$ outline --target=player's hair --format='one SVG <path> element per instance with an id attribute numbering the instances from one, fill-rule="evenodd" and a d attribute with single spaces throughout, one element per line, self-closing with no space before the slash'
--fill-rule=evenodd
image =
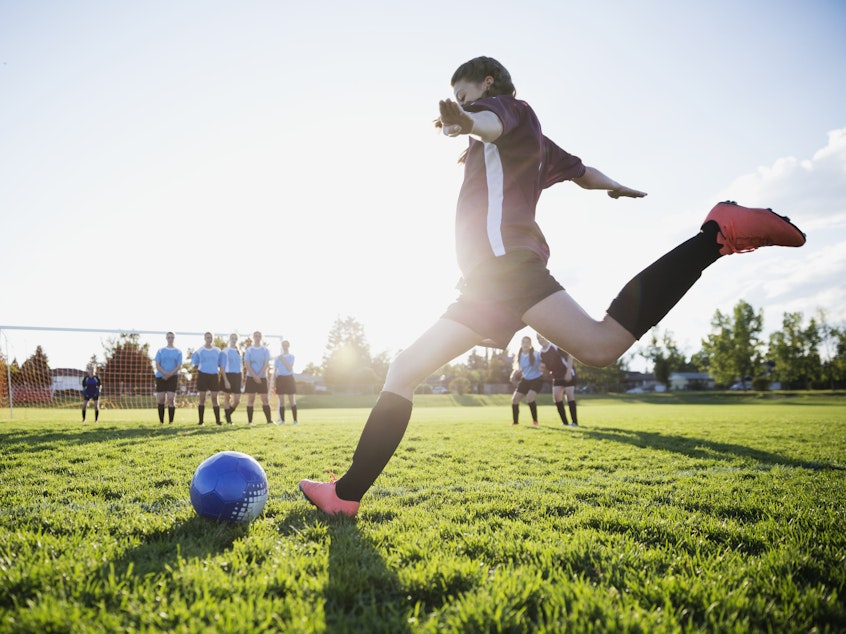
<path id="1" fill-rule="evenodd" d="M 507 95 L 516 96 L 516 91 L 509 72 L 501 63 L 491 57 L 481 56 L 472 59 L 459 66 L 452 76 L 451 85 L 463 80 L 478 83 L 482 83 L 488 75 L 494 79 L 493 83 L 485 92 L 484 97 L 491 96 Z"/>

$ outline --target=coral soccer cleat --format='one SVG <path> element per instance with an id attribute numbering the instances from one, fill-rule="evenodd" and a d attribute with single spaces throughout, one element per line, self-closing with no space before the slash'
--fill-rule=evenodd
<path id="1" fill-rule="evenodd" d="M 744 207 L 732 201 L 726 201 L 717 204 L 708 214 L 702 226 L 710 221 L 716 222 L 719 228 L 717 242 L 721 245 L 720 254 L 725 255 L 752 251 L 762 246 L 780 246 L 799 247 L 805 244 L 806 238 L 805 234 L 790 222 L 789 218 L 777 214 L 770 209 Z"/>
<path id="2" fill-rule="evenodd" d="M 340 499 L 335 491 L 336 485 L 333 478 L 331 482 L 320 482 L 304 479 L 299 482 L 299 488 L 308 501 L 321 510 L 330 516 L 343 515 L 350 517 L 355 516 L 360 506 L 359 502 Z"/>

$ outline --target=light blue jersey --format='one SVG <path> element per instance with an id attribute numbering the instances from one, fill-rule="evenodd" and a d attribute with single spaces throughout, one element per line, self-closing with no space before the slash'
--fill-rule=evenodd
<path id="1" fill-rule="evenodd" d="M 241 374 L 243 367 L 241 354 L 237 348 L 227 347 L 223 352 L 225 359 L 225 372 L 230 373 Z"/>
<path id="2" fill-rule="evenodd" d="M 158 350 L 155 357 L 155 362 L 163 368 L 167 372 L 171 372 L 181 366 L 183 361 L 182 351 L 177 348 L 171 348 L 165 347 Z M 163 378 L 163 373 L 157 369 L 155 375 L 158 378 Z"/>
<path id="3" fill-rule="evenodd" d="M 271 355 L 268 349 L 264 346 L 250 346 L 246 351 L 244 357 L 244 363 L 249 365 L 254 375 L 260 379 L 267 377 L 266 370 L 262 371 L 262 368 L 271 360 Z"/>
<path id="4" fill-rule="evenodd" d="M 197 366 L 200 373 L 217 375 L 220 368 L 224 367 L 225 363 L 225 357 L 219 348 L 213 346 L 210 348 L 203 347 L 195 351 L 192 356 L 192 365 Z"/>
<path id="5" fill-rule="evenodd" d="M 283 359 L 287 362 L 290 367 L 293 368 L 295 358 L 294 354 L 284 354 L 277 356 L 274 360 L 274 364 L 276 376 L 288 376 L 293 375 L 293 371 L 288 369 L 283 361 Z"/>
<path id="6" fill-rule="evenodd" d="M 531 351 L 531 359 L 530 357 L 530 353 L 525 353 L 521 351 L 519 354 L 519 366 L 524 380 L 534 380 L 539 378 L 543 375 L 540 368 L 541 362 L 541 354 L 537 351 Z"/>

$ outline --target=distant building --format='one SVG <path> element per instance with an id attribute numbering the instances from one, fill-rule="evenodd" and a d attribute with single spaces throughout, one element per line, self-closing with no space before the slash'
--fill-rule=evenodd
<path id="1" fill-rule="evenodd" d="M 60 391 L 73 390 L 83 392 L 82 379 L 87 373 L 81 370 L 68 368 L 50 369 L 51 383 L 51 392 L 54 393 Z"/>
<path id="2" fill-rule="evenodd" d="M 669 380 L 671 391 L 694 390 L 707 390 L 714 389 L 715 385 L 714 379 L 707 373 L 683 372 L 670 373 Z"/>

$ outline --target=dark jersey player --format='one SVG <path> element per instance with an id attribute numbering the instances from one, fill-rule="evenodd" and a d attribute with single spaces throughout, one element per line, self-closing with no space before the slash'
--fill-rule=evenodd
<path id="1" fill-rule="evenodd" d="M 429 374 L 475 346 L 488 342 L 505 348 L 518 330 L 528 325 L 587 365 L 604 366 L 614 362 L 667 314 L 709 266 L 722 256 L 770 245 L 801 246 L 806 241 L 803 233 L 786 219 L 766 209 L 750 209 L 724 202 L 711 209 L 698 233 L 635 276 L 618 294 L 601 320 L 590 317 L 552 276 L 546 267 L 550 249 L 535 220 L 536 205 L 543 189 L 567 179 L 583 188 L 605 190 L 611 198 L 642 198 L 645 193 L 622 185 L 564 151 L 543 135 L 540 123 L 529 104 L 518 99 L 508 70 L 491 57 L 479 57 L 460 65 L 451 78 L 454 98 L 440 101 L 438 125 L 447 137 L 470 135 L 464 161 L 464 178 L 456 213 L 456 248 L 463 279 L 460 297 L 439 320 L 392 361 L 382 392 L 364 427 L 347 473 L 326 483 L 303 479 L 298 485 L 307 499 L 328 514 L 356 515 L 362 498 L 388 463 L 404 434 L 411 416 L 413 391 Z M 648 234 L 633 243 L 642 245 Z"/>
<path id="2" fill-rule="evenodd" d="M 541 335 L 537 334 L 537 342 L 541 348 L 540 355 L 543 368 L 553 379 L 553 399 L 563 424 L 568 424 L 563 402 L 566 393 L 568 406 L 572 420 L 571 426 L 578 426 L 575 396 L 576 376 L 575 363 L 573 357 L 567 352 L 556 347 Z"/>
<path id="3" fill-rule="evenodd" d="M 101 382 L 99 378 L 95 373 L 95 367 L 88 365 L 86 375 L 82 377 L 81 382 L 83 392 L 82 421 L 85 422 L 86 418 L 86 413 L 89 402 L 93 400 L 94 404 L 95 418 L 96 423 L 99 418 L 99 400 L 100 396 Z"/>

